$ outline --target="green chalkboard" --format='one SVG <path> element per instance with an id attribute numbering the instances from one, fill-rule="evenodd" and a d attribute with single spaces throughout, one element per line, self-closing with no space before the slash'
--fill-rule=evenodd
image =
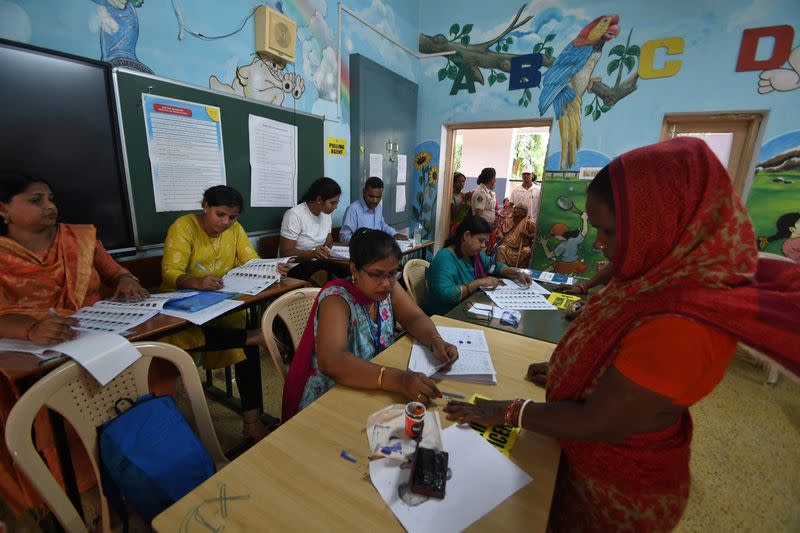
<path id="1" fill-rule="evenodd" d="M 239 220 L 247 232 L 278 230 L 286 208 L 250 208 L 250 174 L 248 116 L 252 114 L 295 125 L 298 133 L 298 200 L 313 181 L 324 174 L 324 126 L 321 118 L 224 94 L 206 89 L 156 77 L 120 70 L 114 74 L 133 209 L 138 247 L 162 244 L 171 223 L 186 212 L 156 212 L 151 171 L 142 105 L 142 92 L 220 107 L 227 185 L 237 189 L 244 196 L 245 210 Z"/>

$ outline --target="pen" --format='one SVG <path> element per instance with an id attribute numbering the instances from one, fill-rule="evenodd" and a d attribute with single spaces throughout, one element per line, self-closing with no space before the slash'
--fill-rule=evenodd
<path id="1" fill-rule="evenodd" d="M 342 450 L 340 454 L 341 457 L 353 463 L 357 463 L 357 458 L 346 451 Z"/>
<path id="2" fill-rule="evenodd" d="M 466 397 L 463 395 L 459 394 L 450 392 L 440 391 L 443 397 L 446 398 L 463 399 Z"/>
<path id="3" fill-rule="evenodd" d="M 210 273 L 208 269 L 206 269 L 203 265 L 198 262 L 196 262 L 195 265 L 197 268 L 203 272 L 208 273 L 206 274 Z"/>

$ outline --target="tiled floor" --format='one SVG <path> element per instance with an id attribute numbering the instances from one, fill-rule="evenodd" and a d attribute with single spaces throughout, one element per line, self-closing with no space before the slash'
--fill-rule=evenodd
<path id="1" fill-rule="evenodd" d="M 695 426 L 691 463 L 693 482 L 688 508 L 677 532 L 709 531 L 800 531 L 800 385 L 782 376 L 776 387 L 764 386 L 765 371 L 742 359 L 735 358 L 723 381 L 710 396 L 692 408 Z M 213 401 L 208 402 L 223 449 L 229 449 L 241 441 L 241 420 L 239 415 Z M 265 411 L 277 417 L 280 410 L 280 388 L 275 370 L 270 359 L 262 356 Z M 36 531 L 28 528 L 15 528 L 10 523 L 11 531 Z M 8 519 L 7 513 L 0 513 L 0 519 Z"/>

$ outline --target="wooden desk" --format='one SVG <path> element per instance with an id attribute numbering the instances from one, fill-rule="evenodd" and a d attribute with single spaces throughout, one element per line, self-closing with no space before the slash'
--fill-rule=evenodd
<path id="1" fill-rule="evenodd" d="M 467 312 L 473 303 L 479 303 L 493 305 L 492 301 L 485 292 L 479 290 L 467 298 L 445 315 L 450 318 L 509 332 L 557 344 L 570 324 L 570 321 L 565 318 L 563 310 L 521 310 L 520 324 L 516 327 L 500 323 L 498 318 L 489 319 L 471 314 Z"/>
<path id="2" fill-rule="evenodd" d="M 369 480 L 365 426 L 368 415 L 389 404 L 406 402 L 400 396 L 376 391 L 363 391 L 337 386 L 154 519 L 152 525 L 158 532 L 199 531 L 224 528 L 228 531 L 283 530 L 402 531 L 401 526 Z M 512 460 L 533 476 L 534 481 L 473 525 L 471 530 L 545 531 L 560 457 L 560 448 L 554 439 L 523 431 L 512 452 Z M 442 382 L 443 389 L 468 395 L 475 391 L 494 398 L 525 397 L 544 401 L 544 391 L 523 379 L 530 362 L 548 360 L 554 345 L 437 316 L 432 319 L 440 325 L 480 329 L 485 331 L 497 372 L 498 386 L 480 385 L 451 381 Z M 379 355 L 374 362 L 398 368 L 406 368 L 412 341 L 407 335 Z M 340 458 L 343 449 L 359 458 L 355 464 Z M 433 405 L 441 407 L 446 403 L 438 399 Z M 442 417 L 444 426 L 451 425 Z"/>

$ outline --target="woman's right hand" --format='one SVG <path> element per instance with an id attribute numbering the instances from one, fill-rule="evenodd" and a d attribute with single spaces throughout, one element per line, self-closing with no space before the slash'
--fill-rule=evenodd
<path id="1" fill-rule="evenodd" d="M 432 380 L 421 373 L 408 371 L 403 374 L 401 381 L 401 391 L 409 401 L 416 401 L 428 405 L 432 398 L 439 398 L 443 396 L 436 385 Z"/>
<path id="2" fill-rule="evenodd" d="M 533 382 L 535 384 L 543 387 L 546 386 L 547 376 L 549 368 L 549 363 L 545 362 L 541 363 L 534 363 L 530 365 L 527 372 L 526 379 Z"/>
<path id="3" fill-rule="evenodd" d="M 488 277 L 481 278 L 476 281 L 479 287 L 486 287 L 493 288 L 499 286 L 499 279 L 491 276 L 486 276 Z"/>
<path id="4" fill-rule="evenodd" d="M 74 339 L 77 335 L 77 332 L 71 328 L 79 325 L 78 319 L 67 317 L 49 317 L 42 320 L 35 322 L 32 327 L 28 330 L 28 338 L 32 343 L 44 345 L 59 343 Z"/>
<path id="5" fill-rule="evenodd" d="M 213 291 L 218 290 L 223 288 L 223 282 L 221 278 L 211 275 L 206 276 L 193 278 L 193 288 L 198 290 L 209 291 Z"/>
<path id="6" fill-rule="evenodd" d="M 557 292 L 565 294 L 574 295 L 579 295 L 583 294 L 580 287 L 577 285 L 563 284 L 559 284 L 552 289 L 553 292 Z"/>
<path id="7" fill-rule="evenodd" d="M 312 257 L 315 259 L 329 259 L 331 251 L 328 247 L 324 245 L 316 246 L 312 251 Z"/>

